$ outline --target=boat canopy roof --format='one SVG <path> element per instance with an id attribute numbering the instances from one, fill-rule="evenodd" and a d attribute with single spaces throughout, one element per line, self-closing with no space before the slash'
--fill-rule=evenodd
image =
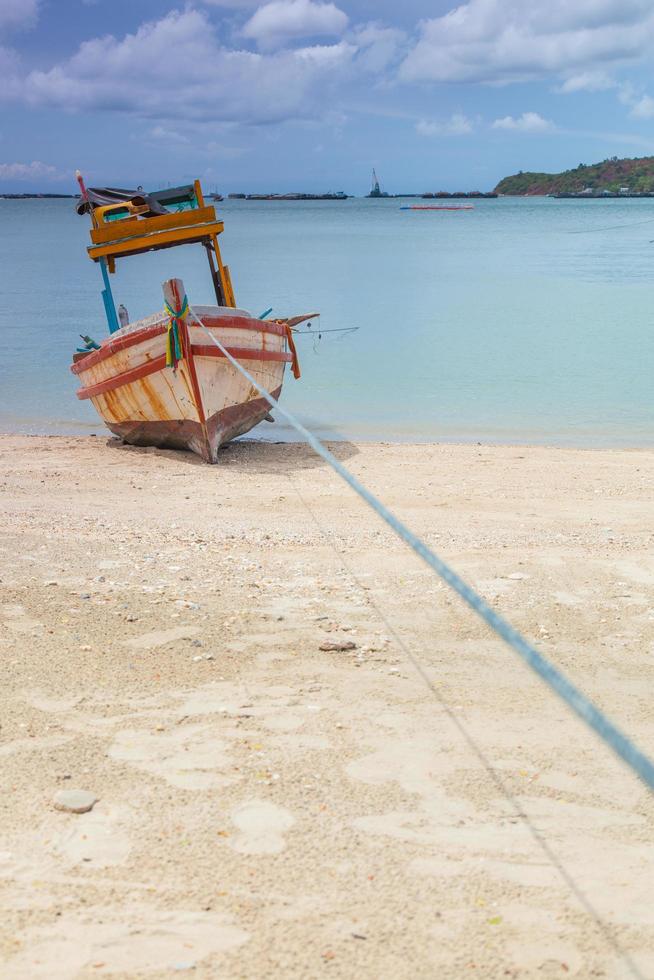
<path id="1" fill-rule="evenodd" d="M 79 214 L 90 213 L 92 224 L 90 231 L 91 243 L 87 250 L 90 258 L 102 265 L 106 292 L 109 288 L 107 274 L 115 272 L 116 259 L 184 244 L 201 244 L 206 248 L 218 305 L 236 307 L 228 269 L 222 262 L 217 237 L 223 230 L 223 222 L 217 218 L 215 208 L 205 204 L 201 186 L 197 179 L 193 184 L 145 193 L 140 187 L 135 190 L 119 188 L 85 188 L 81 174 L 77 174 L 82 194 L 78 200 L 76 208 Z M 109 316 L 110 331 L 116 318 L 115 311 L 113 317 Z"/>
<path id="2" fill-rule="evenodd" d="M 88 249 L 89 256 L 95 261 L 107 260 L 109 272 L 113 272 L 116 259 L 149 251 L 173 247 L 181 244 L 200 243 L 206 245 L 217 255 L 216 236 L 223 231 L 223 222 L 217 219 L 214 207 L 205 205 L 199 180 L 193 184 L 146 193 L 140 187 L 136 191 L 118 188 L 85 188 L 85 195 L 78 200 L 77 210 L 80 214 L 91 213 L 93 226 L 90 231 L 91 243 Z"/>
<path id="3" fill-rule="evenodd" d="M 100 207 L 128 203 L 137 208 L 146 208 L 140 212 L 144 217 L 151 217 L 168 213 L 168 208 L 175 207 L 197 207 L 197 202 L 195 185 L 191 184 L 152 192 L 146 192 L 140 187 L 136 189 L 108 188 L 86 188 L 87 200 L 80 196 L 77 200 L 76 207 L 77 213 L 81 215 L 88 213 Z"/>

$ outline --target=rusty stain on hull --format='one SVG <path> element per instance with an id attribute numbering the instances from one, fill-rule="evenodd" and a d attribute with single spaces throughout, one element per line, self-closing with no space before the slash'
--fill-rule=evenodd
<path id="1" fill-rule="evenodd" d="M 184 410 L 180 402 L 177 397 L 174 386 L 169 379 L 164 376 L 164 379 L 170 394 L 171 399 L 174 401 L 178 414 L 177 417 L 182 418 L 184 415 Z"/>
<path id="2" fill-rule="evenodd" d="M 120 398 L 120 389 L 107 392 L 103 395 L 93 399 L 94 406 L 105 419 L 107 421 L 118 421 L 124 414 Z"/>
<path id="3" fill-rule="evenodd" d="M 180 368 L 179 371 L 179 375 L 185 387 L 188 398 L 191 403 L 195 401 L 194 397 L 191 383 L 184 370 Z"/>
<path id="4" fill-rule="evenodd" d="M 166 406 L 158 396 L 152 384 L 147 379 L 143 379 L 139 382 L 141 390 L 147 401 L 150 409 L 155 418 L 164 420 L 168 418 L 168 412 Z M 145 419 L 145 414 L 141 413 L 143 416 Z"/>
<path id="5" fill-rule="evenodd" d="M 107 422 L 122 422 L 129 418 L 144 421 L 155 419 L 167 419 L 183 418 L 188 410 L 183 408 L 177 397 L 174 386 L 162 371 L 158 377 L 164 381 L 170 397 L 177 411 L 172 414 L 151 380 L 144 378 L 112 390 L 108 390 L 92 399 L 97 410 Z M 188 382 L 178 368 L 178 376 L 184 380 L 189 402 L 193 403 Z"/>
<path id="6" fill-rule="evenodd" d="M 113 390 L 107 391 L 92 400 L 103 417 L 108 416 L 111 421 L 119 422 L 127 418 L 139 418 L 145 421 L 148 417 L 143 410 L 143 400 L 158 402 L 157 396 L 147 382 L 142 380 L 131 385 L 127 385 Z M 140 392 L 144 398 L 136 398 L 136 388 L 137 384 Z"/>

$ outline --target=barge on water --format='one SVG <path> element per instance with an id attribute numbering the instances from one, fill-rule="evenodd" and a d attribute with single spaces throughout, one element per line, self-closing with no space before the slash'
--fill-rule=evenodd
<path id="1" fill-rule="evenodd" d="M 325 200 L 330 201 L 335 201 L 346 200 L 349 196 L 343 191 L 331 192 L 322 194 L 300 193 L 295 192 L 282 194 L 254 194 L 230 193 L 227 197 L 231 200 L 266 201 L 321 201 Z"/>
<path id="2" fill-rule="evenodd" d="M 603 190 L 601 191 L 591 191 L 588 190 L 580 192 L 563 192 L 547 195 L 557 199 L 607 200 L 605 199 L 631 199 L 654 198 L 654 192 L 644 192 L 640 193 L 623 191 L 615 192 Z"/>

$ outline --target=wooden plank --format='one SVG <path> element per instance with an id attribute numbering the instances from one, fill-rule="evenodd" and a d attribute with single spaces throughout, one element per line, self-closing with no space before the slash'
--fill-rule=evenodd
<path id="1" fill-rule="evenodd" d="M 96 261 L 104 257 L 118 258 L 135 253 L 168 247 L 183 243 L 200 242 L 220 233 L 223 229 L 223 222 L 211 222 L 201 225 L 159 231 L 106 244 L 93 245 L 88 247 L 89 257 Z"/>
<path id="2" fill-rule="evenodd" d="M 228 300 L 228 305 L 235 309 L 236 305 L 229 267 L 225 264 L 222 269 Z"/>
<path id="3" fill-rule="evenodd" d="M 71 371 L 76 374 L 87 371 L 91 367 L 103 360 L 114 355 L 122 350 L 127 349 L 166 332 L 167 328 L 167 318 L 165 322 L 125 335 L 103 342 L 100 349 L 83 356 L 88 358 L 83 365 L 75 363 L 71 366 Z"/>
<path id="4" fill-rule="evenodd" d="M 135 235 L 139 236 L 152 232 L 160 231 L 178 227 L 185 227 L 206 222 L 217 222 L 214 206 L 208 206 L 203 208 L 145 218 L 132 218 L 108 223 L 91 229 L 91 239 L 94 244 L 100 244 L 125 239 Z"/>
<path id="5" fill-rule="evenodd" d="M 215 255 L 221 282 L 221 288 L 225 305 L 235 307 L 235 303 L 233 295 L 231 291 L 231 282 L 228 289 L 227 280 L 225 273 L 217 237 L 215 234 L 212 238 L 213 250 Z"/>

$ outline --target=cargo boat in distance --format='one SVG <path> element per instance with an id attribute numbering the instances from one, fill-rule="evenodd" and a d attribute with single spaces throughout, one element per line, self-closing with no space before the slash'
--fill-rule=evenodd
<path id="1" fill-rule="evenodd" d="M 87 188 L 78 174 L 81 192 L 77 207 L 79 214 L 89 213 L 92 220 L 90 258 L 100 265 L 104 282 L 103 298 L 110 336 L 99 343 L 84 335 L 85 346 L 77 349 L 71 369 L 81 383 L 76 397 L 90 400 L 109 429 L 126 442 L 135 445 L 190 449 L 209 463 L 217 463 L 219 447 L 269 417 L 270 405 L 227 358 L 222 347 L 246 368 L 256 382 L 277 400 L 281 393 L 286 365 L 290 364 L 295 378 L 301 377 L 292 329 L 317 313 L 268 320 L 237 308 L 228 267 L 223 264 L 217 237 L 224 229 L 212 206 L 205 206 L 200 183 L 151 193 L 109 188 Z M 116 310 L 109 279 L 118 259 L 185 244 L 199 244 L 205 248 L 217 304 L 191 308 L 180 278 L 163 283 L 164 308 L 132 323 L 123 305 Z"/>

